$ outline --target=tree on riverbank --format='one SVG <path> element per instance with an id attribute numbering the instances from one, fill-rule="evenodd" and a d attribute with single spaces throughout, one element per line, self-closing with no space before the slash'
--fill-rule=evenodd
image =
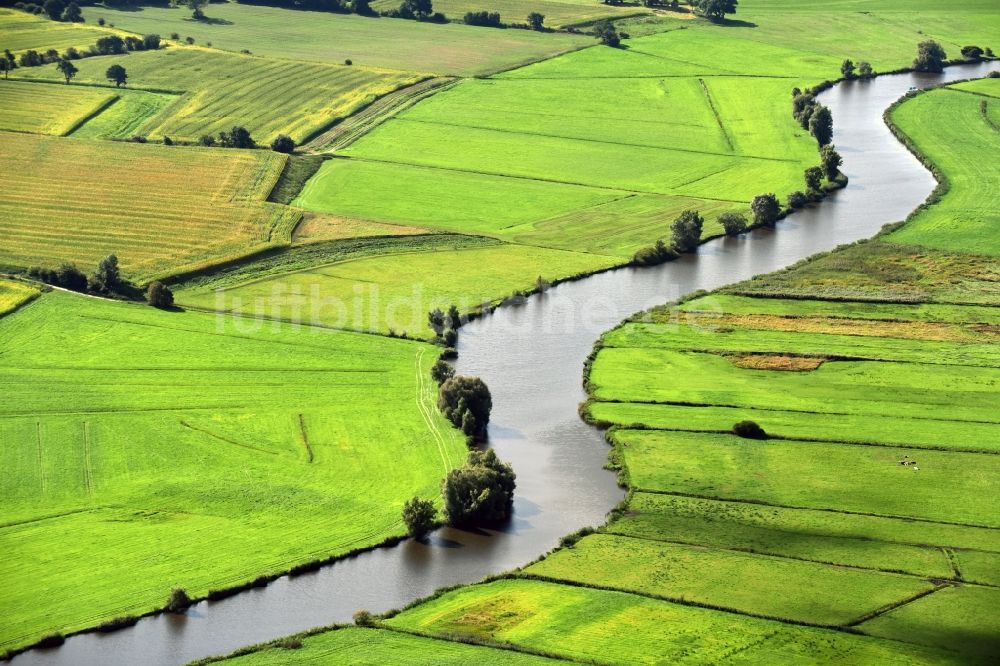
<path id="1" fill-rule="evenodd" d="M 499 460 L 493 449 L 483 451 L 471 451 L 465 465 L 450 471 L 442 483 L 442 494 L 444 501 L 446 518 L 449 524 L 456 526 L 467 526 L 496 523 L 508 519 L 512 511 L 516 476 L 510 465 Z"/>
<path id="2" fill-rule="evenodd" d="M 674 220 L 671 226 L 671 237 L 673 247 L 680 252 L 691 252 L 699 246 L 704 220 L 697 211 L 685 210 Z"/>
<path id="3" fill-rule="evenodd" d="M 437 513 L 437 509 L 431 501 L 416 496 L 404 503 L 402 511 L 402 517 L 411 537 L 418 539 L 422 538 L 433 529 Z"/>
<path id="4" fill-rule="evenodd" d="M 438 405 L 441 412 L 473 442 L 485 440 L 492 407 L 492 399 L 488 387 L 479 377 L 455 376 L 445 380 L 440 386 Z"/>
<path id="5" fill-rule="evenodd" d="M 772 193 L 755 196 L 751 203 L 751 207 L 754 217 L 754 221 L 756 225 L 765 226 L 774 226 L 780 215 L 781 211 L 780 204 L 776 196 Z"/>
<path id="6" fill-rule="evenodd" d="M 826 178 L 832 181 L 839 173 L 839 167 L 843 164 L 843 160 L 841 156 L 832 145 L 827 145 L 822 147 L 820 151 L 821 165 L 823 171 Z"/>
<path id="7" fill-rule="evenodd" d="M 913 62 L 913 68 L 918 71 L 924 72 L 939 73 L 943 71 L 943 67 L 947 57 L 945 51 L 941 45 L 931 39 L 918 44 L 917 56 Z"/>

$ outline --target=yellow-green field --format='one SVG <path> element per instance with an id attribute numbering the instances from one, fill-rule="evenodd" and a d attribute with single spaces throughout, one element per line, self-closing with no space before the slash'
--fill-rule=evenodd
<path id="1" fill-rule="evenodd" d="M 0 316 L 13 312 L 18 307 L 33 298 L 39 296 L 39 290 L 30 285 L 12 280 L 4 279 L 0 279 Z"/>
<path id="2" fill-rule="evenodd" d="M 364 68 L 277 60 L 232 54 L 193 47 L 178 46 L 153 51 L 135 52 L 125 56 L 100 56 L 78 61 L 79 73 L 74 81 L 106 85 L 105 72 L 112 63 L 126 66 L 130 87 L 185 94 L 181 102 L 160 113 L 138 128 L 135 133 L 157 138 L 165 136 L 182 140 L 197 140 L 202 134 L 214 134 L 238 124 L 246 127 L 258 142 L 266 145 L 280 132 L 300 141 L 381 95 L 419 80 L 420 75 Z M 62 80 L 54 64 L 32 68 L 18 68 L 13 76 Z"/>
<path id="3" fill-rule="evenodd" d="M 0 248 L 0 265 L 23 269 L 35 265 L 54 267 L 65 261 L 76 262 L 83 270 L 91 270 L 103 256 L 117 254 L 128 277 L 145 280 L 180 267 L 240 254 L 273 242 L 286 241 L 298 215 L 285 207 L 263 202 L 279 175 L 286 156 L 273 152 L 182 148 L 114 142 L 100 142 L 0 132 L 4 148 L 0 156 L 0 168 L 6 176 L 0 210 L 6 240 Z"/>
<path id="4" fill-rule="evenodd" d="M 8 8 L 0 8 L 0 50 L 9 49 L 16 55 L 28 50 L 35 50 L 41 52 L 53 48 L 61 53 L 71 46 L 80 49 L 93 45 L 98 38 L 117 32 L 85 23 L 58 23 L 39 16 Z"/>
<path id="5" fill-rule="evenodd" d="M 112 91 L 93 88 L 70 87 L 56 84 L 39 84 L 5 80 L 0 80 L 0 130 L 37 133 L 61 136 L 68 134 L 89 116 L 93 115 L 109 104 L 116 97 Z"/>

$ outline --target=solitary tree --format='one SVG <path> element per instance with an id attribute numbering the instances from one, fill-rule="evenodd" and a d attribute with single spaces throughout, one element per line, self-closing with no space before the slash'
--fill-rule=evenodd
<path id="1" fill-rule="evenodd" d="M 114 291 L 123 284 L 122 283 L 117 256 L 112 254 L 101 260 L 90 281 L 92 291 L 103 293 L 109 293 Z"/>
<path id="2" fill-rule="evenodd" d="M 485 440 L 492 407 L 491 393 L 485 383 L 479 377 L 453 376 L 440 385 L 438 404 L 440 410 L 455 426 L 461 428 L 466 436 L 472 441 Z"/>
<path id="3" fill-rule="evenodd" d="M 288 154 L 293 152 L 296 146 L 294 140 L 290 137 L 280 133 L 271 143 L 271 149 L 276 152 L 284 153 Z"/>
<path id="4" fill-rule="evenodd" d="M 744 215 L 734 212 L 724 212 L 718 216 L 718 222 L 723 228 L 726 234 L 731 236 L 739 234 L 746 230 L 747 225 L 747 221 Z"/>
<path id="5" fill-rule="evenodd" d="M 12 68 L 10 61 L 5 58 L 0 57 L 0 71 L 3 71 L 5 80 L 8 78 L 9 72 Z M 16 62 L 14 66 L 16 67 Z"/>
<path id="6" fill-rule="evenodd" d="M 933 40 L 928 40 L 918 44 L 917 51 L 917 56 L 913 62 L 913 68 L 918 71 L 938 73 L 943 71 L 943 66 L 947 56 L 942 46 Z"/>
<path id="7" fill-rule="evenodd" d="M 772 226 L 776 223 L 781 211 L 780 204 L 776 196 L 772 193 L 755 196 L 751 203 L 751 207 L 754 217 L 755 225 Z"/>
<path id="8" fill-rule="evenodd" d="M 510 465 L 499 460 L 493 449 L 483 451 L 471 451 L 465 465 L 450 471 L 442 483 L 442 495 L 444 500 L 445 516 L 449 524 L 459 526 L 497 523 L 509 518 L 513 507 L 513 499 L 516 482 L 515 474 Z"/>
<path id="9" fill-rule="evenodd" d="M 673 222 L 671 226 L 673 247 L 680 252 L 689 252 L 695 250 L 699 244 L 704 220 L 697 211 L 685 210 Z"/>
<path id="10" fill-rule="evenodd" d="M 64 77 L 66 84 L 69 84 L 71 79 L 78 73 L 78 69 L 70 60 L 60 59 L 57 63 L 57 67 Z"/>
<path id="11" fill-rule="evenodd" d="M 825 145 L 820 149 L 821 166 L 825 176 L 829 180 L 833 180 L 839 173 L 839 168 L 843 163 L 841 155 L 836 151 L 834 146 L 830 145 Z"/>
<path id="12" fill-rule="evenodd" d="M 809 119 L 808 127 L 810 132 L 816 139 L 821 146 L 825 146 L 831 142 L 833 137 L 833 121 L 831 111 L 825 106 L 819 105 L 811 115 Z"/>
<path id="13" fill-rule="evenodd" d="M 433 528 L 437 513 L 433 502 L 416 496 L 404 503 L 402 510 L 402 517 L 411 537 L 421 539 Z"/>
<path id="14" fill-rule="evenodd" d="M 813 166 L 804 170 L 804 179 L 806 184 L 807 190 L 810 194 L 818 193 L 821 186 L 823 175 L 822 168 Z"/>
<path id="15" fill-rule="evenodd" d="M 844 79 L 855 79 L 856 77 L 855 69 L 856 69 L 855 65 L 851 59 L 845 59 L 841 66 L 841 73 Z"/>
<path id="16" fill-rule="evenodd" d="M 536 12 L 530 12 L 527 17 L 527 23 L 532 30 L 541 31 L 544 29 L 543 23 L 545 18 L 543 14 Z"/>
<path id="17" fill-rule="evenodd" d="M 183 613 L 192 603 L 192 601 L 184 589 L 180 588 L 174 588 L 170 595 L 166 609 L 172 613 Z"/>
<path id="18" fill-rule="evenodd" d="M 17 68 L 17 63 L 15 57 L 9 49 L 5 49 L 2 58 L 2 60 L 6 62 L 6 66 L 4 69 L 5 75 L 5 79 L 7 76 L 7 72 Z"/>
<path id="19" fill-rule="evenodd" d="M 172 307 L 174 302 L 174 297 L 172 291 L 160 281 L 154 281 L 149 284 L 146 295 L 146 300 L 151 306 L 162 309 L 166 309 Z"/>
<path id="20" fill-rule="evenodd" d="M 621 38 L 615 27 L 611 21 L 604 20 L 595 23 L 593 30 L 596 37 L 600 40 L 602 44 L 612 47 L 620 47 Z"/>
<path id="21" fill-rule="evenodd" d="M 106 77 L 109 81 L 114 83 L 118 87 L 125 85 L 127 81 L 127 73 L 125 68 L 117 63 L 109 67 L 106 71 Z"/>
<path id="22" fill-rule="evenodd" d="M 719 21 L 723 19 L 725 14 L 732 14 L 736 13 L 737 9 L 738 0 L 697 0 L 693 4 L 702 15 L 714 21 Z"/>
<path id="23" fill-rule="evenodd" d="M 867 79 L 872 77 L 874 75 L 874 71 L 870 63 L 866 61 L 860 61 L 858 64 L 858 76 L 863 79 Z"/>
<path id="24" fill-rule="evenodd" d="M 206 0 L 183 0 L 181 4 L 185 4 L 192 10 L 192 18 L 196 20 L 201 20 L 205 18 L 205 14 L 203 13 L 202 8 L 206 3 Z"/>
<path id="25" fill-rule="evenodd" d="M 75 2 L 70 2 L 64 9 L 61 17 L 64 22 L 83 22 L 84 20 L 79 5 Z"/>

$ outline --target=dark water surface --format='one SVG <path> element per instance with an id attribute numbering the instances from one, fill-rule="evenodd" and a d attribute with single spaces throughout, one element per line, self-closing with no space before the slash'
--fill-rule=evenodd
<path id="1" fill-rule="evenodd" d="M 696 254 L 653 268 L 616 270 L 558 286 L 520 306 L 506 307 L 461 329 L 459 373 L 482 376 L 493 391 L 494 409 L 489 438 L 501 458 L 511 461 L 519 477 L 515 515 L 509 529 L 476 533 L 446 529 L 436 532 L 427 545 L 409 541 L 396 547 L 376 550 L 295 578 L 282 577 L 264 588 L 247 591 L 222 601 L 198 603 L 184 616 L 163 615 L 145 619 L 133 627 L 108 634 L 86 634 L 70 638 L 61 648 L 31 651 L 13 659 L 14 666 L 173 665 L 326 624 L 349 621 L 358 608 L 379 612 L 404 605 L 443 586 L 469 582 L 528 563 L 555 546 L 560 537 L 584 526 L 601 524 L 608 510 L 624 497 L 612 473 L 602 470 L 608 450 L 601 433 L 580 421 L 576 409 L 585 396 L 581 386 L 582 365 L 598 337 L 630 314 L 699 289 L 708 290 L 774 270 L 837 245 L 872 236 L 885 224 L 901 220 L 928 196 L 935 184 L 929 173 L 896 141 L 882 121 L 883 110 L 912 87 L 923 87 L 951 80 L 984 76 L 996 63 L 952 67 L 943 75 L 898 75 L 839 85 L 820 96 L 836 120 L 835 141 L 851 184 L 816 207 L 794 214 L 773 230 L 759 230 L 738 238 L 721 239 L 704 244 Z"/>

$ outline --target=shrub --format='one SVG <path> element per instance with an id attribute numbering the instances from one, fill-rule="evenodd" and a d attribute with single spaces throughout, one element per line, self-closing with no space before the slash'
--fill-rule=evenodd
<path id="1" fill-rule="evenodd" d="M 788 203 L 791 208 L 798 210 L 806 206 L 809 202 L 809 197 L 804 193 L 800 191 L 796 191 L 788 194 Z"/>
<path id="2" fill-rule="evenodd" d="M 458 337 L 457 331 L 452 328 L 446 328 L 442 333 L 441 337 L 446 346 L 452 347 L 456 344 Z"/>
<path id="3" fill-rule="evenodd" d="M 685 210 L 672 222 L 671 231 L 672 245 L 678 252 L 690 252 L 697 248 L 700 243 L 701 234 L 704 220 L 697 211 Z"/>
<path id="4" fill-rule="evenodd" d="M 443 415 L 459 428 L 473 441 L 485 439 L 492 406 L 491 394 L 485 383 L 479 377 L 453 376 L 442 383 L 439 389 L 438 405 Z"/>
<path id="5" fill-rule="evenodd" d="M 620 46 L 621 38 L 612 22 L 607 20 L 603 20 L 594 24 L 593 32 L 594 36 L 600 40 L 602 44 L 615 48 Z"/>
<path id="6" fill-rule="evenodd" d="M 59 269 L 56 278 L 55 284 L 69 290 L 83 293 L 87 291 L 88 283 L 87 278 L 81 270 L 71 263 L 64 263 Z"/>
<path id="7" fill-rule="evenodd" d="M 450 360 L 457 358 L 458 356 L 457 350 L 453 347 L 446 347 L 439 358 L 443 359 Z"/>
<path id="8" fill-rule="evenodd" d="M 170 594 L 166 608 L 167 611 L 173 613 L 183 613 L 186 609 L 192 605 L 192 601 L 186 592 L 183 588 L 174 588 Z"/>
<path id="9" fill-rule="evenodd" d="M 761 426 L 752 420 L 744 420 L 733 425 L 733 433 L 738 436 L 743 438 L 763 440 L 768 437 Z"/>
<path id="10" fill-rule="evenodd" d="M 416 539 L 422 538 L 433 529 L 437 513 L 437 509 L 431 501 L 416 496 L 404 503 L 402 510 L 402 517 L 410 536 Z"/>
<path id="11" fill-rule="evenodd" d="M 168 136 L 164 136 L 163 141 L 163 145 L 167 146 L 171 146 L 175 144 L 174 143 L 172 139 Z"/>
<path id="12" fill-rule="evenodd" d="M 431 369 L 431 376 L 439 385 L 454 376 L 455 372 L 454 368 L 449 364 L 443 360 L 439 359 Z"/>
<path id="13" fill-rule="evenodd" d="M 634 254 L 632 261 L 635 265 L 644 266 L 656 265 L 675 258 L 678 256 L 675 252 L 667 247 L 662 239 L 656 241 L 655 246 L 641 249 Z"/>
<path id="14" fill-rule="evenodd" d="M 288 154 L 293 152 L 296 146 L 295 141 L 290 137 L 280 133 L 271 143 L 271 149 L 276 152 Z"/>
<path id="15" fill-rule="evenodd" d="M 251 149 L 257 147 L 255 142 L 246 128 L 241 126 L 234 126 L 228 131 L 223 131 L 219 133 L 218 141 L 221 146 L 229 148 L 246 149 Z"/>
<path id="16" fill-rule="evenodd" d="M 969 46 L 964 46 L 961 50 L 961 55 L 965 58 L 971 60 L 978 60 L 982 58 L 983 54 L 983 49 L 977 46 L 971 45 Z"/>
<path id="17" fill-rule="evenodd" d="M 53 632 L 55 633 L 48 634 L 39 640 L 35 645 L 40 648 L 49 648 L 61 646 L 65 643 L 65 637 L 59 632 Z"/>
<path id="18" fill-rule="evenodd" d="M 489 27 L 502 27 L 501 18 L 499 12 L 478 11 L 476 12 L 467 12 L 464 16 L 463 22 L 467 25 Z"/>
<path id="19" fill-rule="evenodd" d="M 148 34 L 143 37 L 143 46 L 145 50 L 155 50 L 159 49 L 161 40 L 160 36 L 157 34 Z"/>
<path id="20" fill-rule="evenodd" d="M 987 78 L 1000 78 L 1000 71 L 992 71 L 987 74 Z"/>
<path id="21" fill-rule="evenodd" d="M 747 227 L 747 220 L 745 216 L 739 213 L 733 212 L 724 212 L 718 216 L 717 221 L 723 228 L 726 234 L 731 236 L 739 234 L 745 231 Z"/>
<path id="22" fill-rule="evenodd" d="M 444 499 L 446 520 L 452 525 L 461 526 L 492 524 L 508 519 L 512 510 L 516 477 L 510 465 L 499 460 L 493 449 L 483 451 L 471 451 L 465 465 L 450 471 L 442 483 L 442 494 Z"/>
<path id="23" fill-rule="evenodd" d="M 170 38 L 171 40 L 178 41 L 180 38 L 179 33 L 173 32 L 175 33 L 171 33 Z"/>
<path id="24" fill-rule="evenodd" d="M 359 610 L 353 614 L 353 620 L 355 624 L 360 627 L 372 627 L 376 626 L 376 617 L 366 610 Z"/>
<path id="25" fill-rule="evenodd" d="M 777 198 L 773 193 L 769 193 L 756 196 L 751 203 L 751 209 L 753 213 L 755 225 L 774 226 L 778 219 L 781 212 L 780 203 Z"/>
<path id="26" fill-rule="evenodd" d="M 172 307 L 174 302 L 174 297 L 172 291 L 160 281 L 153 281 L 148 286 L 146 295 L 146 299 L 149 304 L 154 307 L 164 309 Z"/>
<path id="27" fill-rule="evenodd" d="M 210 147 L 215 145 L 216 141 L 214 137 L 208 134 L 200 136 L 199 143 L 203 146 Z"/>
<path id="28" fill-rule="evenodd" d="M 303 644 L 301 639 L 297 637 L 288 637 L 280 640 L 275 644 L 278 648 L 293 650 L 302 648 Z"/>
<path id="29" fill-rule="evenodd" d="M 344 64 L 344 65 L 349 66 L 353 65 L 353 61 L 350 59 L 345 59 Z"/>

